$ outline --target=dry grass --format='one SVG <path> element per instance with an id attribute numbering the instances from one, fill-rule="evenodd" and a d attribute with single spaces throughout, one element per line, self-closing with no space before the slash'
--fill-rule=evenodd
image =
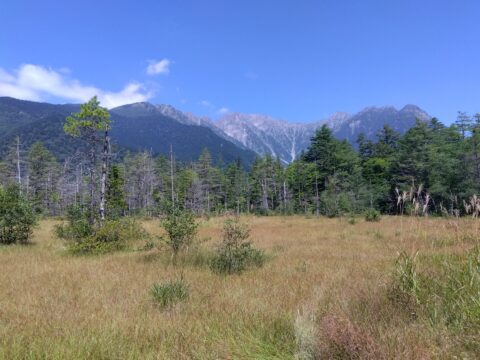
<path id="1" fill-rule="evenodd" d="M 175 267 L 164 260 L 169 258 L 157 249 L 146 252 L 125 252 L 97 257 L 74 257 L 64 254 L 64 243 L 53 236 L 54 220 L 43 221 L 34 233 L 33 244 L 29 246 L 8 246 L 0 248 L 0 358 L 11 359 L 260 359 L 329 358 L 447 358 L 459 353 L 454 339 L 432 331 L 428 324 L 412 321 L 385 299 L 384 293 L 398 252 L 427 254 L 461 252 L 473 245 L 469 239 L 478 238 L 476 219 L 447 220 L 430 218 L 403 218 L 385 217 L 380 223 L 367 223 L 362 220 L 351 226 L 346 219 L 308 219 L 301 217 L 252 217 L 243 219 L 253 228 L 251 234 L 255 245 L 270 254 L 270 259 L 263 268 L 237 276 L 225 277 L 212 274 L 208 267 L 192 266 Z M 161 310 L 150 300 L 149 293 L 152 284 L 178 278 L 181 274 L 189 285 L 190 294 L 187 300 L 165 310 Z M 201 246 L 210 247 L 220 241 L 221 218 L 213 218 L 201 224 L 200 237 L 211 239 Z M 142 223 L 145 229 L 152 234 L 161 233 L 157 220 Z"/>

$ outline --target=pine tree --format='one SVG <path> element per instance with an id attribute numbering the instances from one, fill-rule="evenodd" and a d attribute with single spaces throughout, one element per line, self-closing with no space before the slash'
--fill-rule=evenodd
<path id="1" fill-rule="evenodd" d="M 88 144 L 89 150 L 89 168 L 90 178 L 89 182 L 90 202 L 90 209 L 89 220 L 90 224 L 94 224 L 97 212 L 96 206 L 97 200 L 96 187 L 97 189 L 97 177 L 96 172 L 98 152 L 98 145 L 101 139 L 99 132 L 103 134 L 104 151 L 103 155 L 102 168 L 100 205 L 98 212 L 103 221 L 105 214 L 106 169 L 107 166 L 109 141 L 108 132 L 110 128 L 110 115 L 107 109 L 102 107 L 96 96 L 86 103 L 81 105 L 81 109 L 79 113 L 75 113 L 65 119 L 64 132 L 72 136 L 80 138 Z"/>

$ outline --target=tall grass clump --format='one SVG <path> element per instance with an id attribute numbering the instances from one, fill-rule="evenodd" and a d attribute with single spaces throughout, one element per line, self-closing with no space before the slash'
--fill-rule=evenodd
<path id="1" fill-rule="evenodd" d="M 0 244 L 12 244 L 16 243 L 25 244 L 27 243 L 34 227 L 36 220 L 33 208 L 20 191 L 19 187 L 15 185 L 11 185 L 4 188 L 0 186 Z"/>
<path id="2" fill-rule="evenodd" d="M 210 267 L 213 272 L 217 273 L 230 274 L 239 273 L 251 267 L 261 267 L 264 263 L 266 258 L 264 252 L 253 247 L 252 243 L 248 241 L 250 234 L 250 229 L 244 224 L 240 223 L 239 218 L 235 218 L 226 220 L 223 227 L 223 240 L 211 261 Z"/>
<path id="3" fill-rule="evenodd" d="M 395 282 L 391 291 L 392 300 L 399 302 L 405 306 L 411 307 L 412 304 L 419 304 L 420 281 L 417 271 L 417 258 L 418 252 L 414 255 L 409 255 L 405 252 L 402 252 L 396 260 L 395 269 Z"/>
<path id="4" fill-rule="evenodd" d="M 294 327 L 296 347 L 296 359 L 301 360 L 312 360 L 316 358 L 317 352 L 317 341 L 318 333 L 316 321 L 313 311 L 298 311 L 294 321 Z"/>
<path id="5" fill-rule="evenodd" d="M 477 337 L 480 332 L 480 248 L 477 246 L 466 253 L 429 256 L 422 258 L 422 272 L 418 271 L 417 265 L 418 259 L 402 253 L 397 261 L 394 280 L 393 293 L 397 295 L 392 299 L 404 308 L 406 304 L 413 310 L 417 318 L 426 322 L 436 329 L 444 328 L 451 333 L 458 336 L 460 341 L 466 349 L 477 349 L 473 352 L 480 357 L 480 342 Z"/>
<path id="6" fill-rule="evenodd" d="M 168 281 L 163 283 L 155 283 L 150 290 L 150 294 L 155 304 L 161 308 L 165 308 L 173 305 L 188 298 L 189 294 L 189 290 L 188 286 L 182 277 L 181 279 Z"/>

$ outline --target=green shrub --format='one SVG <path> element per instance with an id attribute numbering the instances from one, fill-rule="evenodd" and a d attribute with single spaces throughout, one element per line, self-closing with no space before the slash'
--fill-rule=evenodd
<path id="1" fill-rule="evenodd" d="M 0 244 L 8 244 L 19 243 L 23 244 L 27 243 L 36 222 L 34 211 L 30 203 L 25 199 L 16 185 L 11 185 L 4 188 L 0 186 Z"/>
<path id="2" fill-rule="evenodd" d="M 153 300 L 156 304 L 162 308 L 173 305 L 188 298 L 189 292 L 188 286 L 183 279 L 178 279 L 180 280 L 175 280 L 164 283 L 157 283 L 153 285 L 150 291 L 151 296 Z"/>
<path id="3" fill-rule="evenodd" d="M 238 218 L 225 220 L 223 231 L 223 241 L 211 261 L 210 267 L 213 272 L 227 274 L 239 273 L 251 267 L 261 267 L 265 261 L 265 255 L 263 251 L 254 248 L 248 240 L 249 236 L 249 230 L 247 226 L 240 223 Z"/>
<path id="4" fill-rule="evenodd" d="M 56 234 L 59 238 L 67 240 L 80 241 L 90 236 L 95 232 L 93 226 L 89 224 L 87 212 L 80 206 L 72 205 L 67 208 L 66 214 L 67 224 L 59 224 L 55 226 L 55 230 Z"/>
<path id="5" fill-rule="evenodd" d="M 381 220 L 381 215 L 379 211 L 375 209 L 370 209 L 365 212 L 365 220 L 368 222 L 377 222 Z"/>
<path id="6" fill-rule="evenodd" d="M 127 218 L 123 218 L 118 220 L 109 220 L 104 222 L 97 228 L 93 230 L 91 234 L 84 238 L 76 239 L 69 244 L 68 249 L 72 254 L 81 255 L 85 255 L 89 254 L 94 255 L 103 254 L 126 249 L 129 241 L 142 239 L 146 237 L 146 233 L 135 220 Z"/>
<path id="7" fill-rule="evenodd" d="M 187 247 L 191 244 L 197 233 L 198 229 L 198 224 L 193 213 L 176 207 L 170 207 L 166 217 L 162 220 L 161 224 L 167 233 L 167 243 L 171 248 L 175 256 L 181 250 Z"/>

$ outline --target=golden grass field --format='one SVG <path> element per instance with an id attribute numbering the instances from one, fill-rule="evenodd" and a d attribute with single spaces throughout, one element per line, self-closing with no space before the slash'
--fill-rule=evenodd
<path id="1" fill-rule="evenodd" d="M 174 267 L 166 250 L 127 251 L 101 256 L 73 256 L 65 253 L 65 242 L 54 237 L 53 225 L 59 221 L 43 220 L 35 230 L 31 245 L 0 246 L 0 359 L 282 359 L 309 358 L 312 347 L 320 359 L 333 357 L 327 346 L 332 341 L 345 347 L 343 358 L 427 359 L 432 358 L 474 358 L 458 346 L 459 335 L 453 335 L 442 329 L 435 329 L 426 322 L 410 319 L 388 302 L 385 295 L 399 251 L 425 254 L 462 252 L 473 246 L 471 241 L 463 241 L 465 232 L 478 238 L 478 222 L 472 219 L 453 219 L 384 217 L 380 222 L 369 223 L 360 218 L 355 225 L 343 219 L 293 217 L 245 217 L 241 220 L 249 224 L 254 245 L 265 250 L 269 259 L 262 268 L 231 276 L 217 276 L 199 262 L 188 261 L 188 255 Z M 187 300 L 163 311 L 151 301 L 149 290 L 155 282 L 178 279 L 181 275 L 189 285 L 190 293 Z M 223 218 L 213 218 L 201 222 L 199 238 L 204 239 L 201 248 L 211 248 L 220 241 Z M 157 219 L 142 222 L 143 227 L 152 235 L 162 233 Z"/>

